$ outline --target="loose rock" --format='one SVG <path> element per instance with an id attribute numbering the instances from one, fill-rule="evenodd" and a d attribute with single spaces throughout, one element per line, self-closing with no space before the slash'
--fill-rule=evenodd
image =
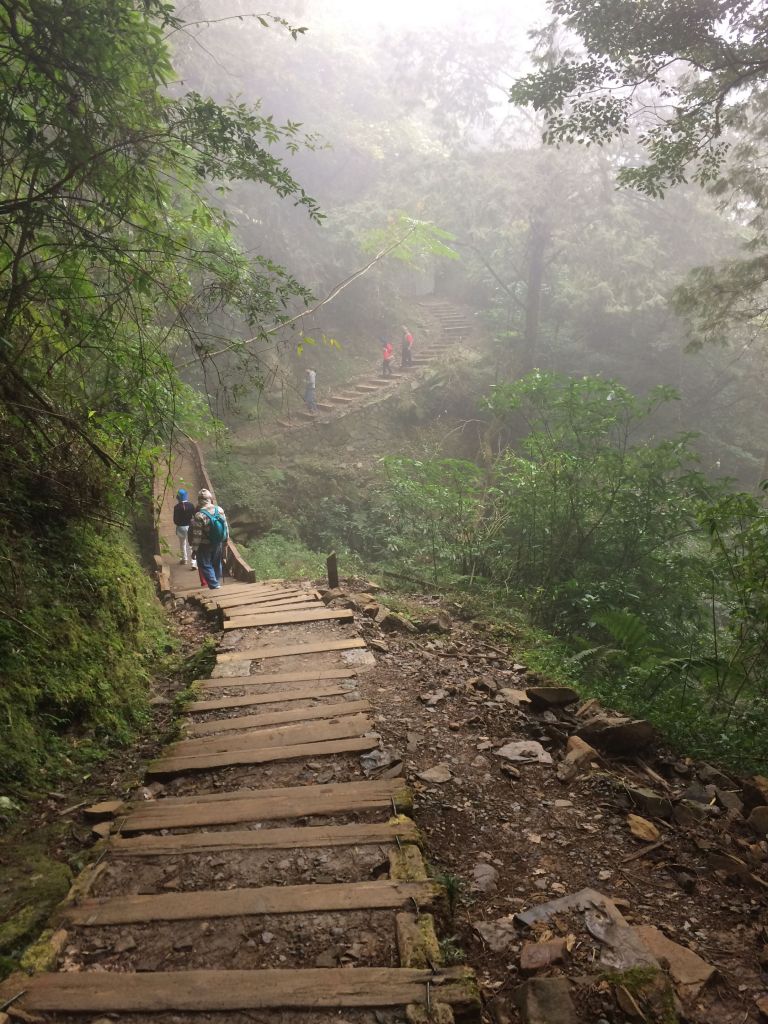
<path id="1" fill-rule="evenodd" d="M 609 718 L 603 715 L 597 715 L 584 723 L 578 730 L 578 735 L 587 742 L 610 751 L 625 753 L 637 751 L 649 745 L 655 739 L 655 731 L 648 721 L 625 718 Z"/>
<path id="2" fill-rule="evenodd" d="M 570 984 L 566 978 L 535 978 L 527 981 L 514 992 L 514 1001 L 520 1012 L 524 1024 L 580 1024 L 570 992 Z"/>
<path id="3" fill-rule="evenodd" d="M 594 758 L 598 757 L 597 751 L 578 736 L 570 736 L 567 742 L 565 759 L 558 765 L 557 774 L 558 779 L 563 782 L 569 782 L 582 770 L 588 767 Z"/>
<path id="4" fill-rule="evenodd" d="M 490 893 L 495 892 L 498 886 L 498 871 L 490 864 L 483 862 L 478 862 L 473 869 L 473 877 L 472 890 L 477 892 Z"/>
<path id="5" fill-rule="evenodd" d="M 528 763 L 553 764 L 553 758 L 538 741 L 528 740 L 526 741 L 514 741 L 507 744 L 495 751 L 496 755 L 510 761 Z"/>
<path id="6" fill-rule="evenodd" d="M 448 765 L 444 763 L 442 763 L 422 772 L 418 773 L 418 778 L 425 782 L 437 784 L 443 784 L 449 782 L 453 777 Z"/>
<path id="7" fill-rule="evenodd" d="M 685 1001 L 696 999 L 704 987 L 716 974 L 716 969 L 691 950 L 669 939 L 656 927 L 649 925 L 643 925 L 632 928 L 655 958 L 667 962 L 669 971 L 679 995 Z"/>
<path id="8" fill-rule="evenodd" d="M 398 631 L 416 633 L 416 627 L 409 621 L 393 612 L 389 612 L 384 609 L 380 610 L 385 612 L 383 615 L 379 614 L 376 619 L 381 629 L 386 632 L 391 632 Z"/>
<path id="9" fill-rule="evenodd" d="M 748 819 L 748 823 L 757 834 L 765 836 L 768 832 L 768 806 L 757 806 L 751 812 Z"/>
<path id="10" fill-rule="evenodd" d="M 482 922 L 473 922 L 474 929 L 493 952 L 503 952 L 518 939 L 514 916 L 508 916 L 494 921 Z"/>
<path id="11" fill-rule="evenodd" d="M 561 686 L 537 686 L 526 688 L 526 694 L 535 708 L 546 708 L 561 707 L 575 702 L 579 699 L 576 691 L 569 687 Z"/>
<path id="12" fill-rule="evenodd" d="M 647 842 L 655 842 L 660 839 L 661 834 L 656 826 L 651 822 L 646 819 L 634 814 L 628 814 L 627 821 L 632 835 L 641 840 Z"/>
<path id="13" fill-rule="evenodd" d="M 670 800 L 645 787 L 627 787 L 627 793 L 633 804 L 649 815 L 667 820 L 672 819 L 673 807 Z"/>
<path id="14" fill-rule="evenodd" d="M 556 964 L 564 964 L 567 959 L 566 939 L 562 938 L 556 938 L 543 942 L 536 942 L 526 941 L 523 945 L 520 960 L 520 969 L 524 972 L 533 972 L 551 967 Z"/>
<path id="15" fill-rule="evenodd" d="M 768 805 L 768 778 L 760 775 L 756 775 L 744 781 L 742 793 L 745 806 L 750 812 L 754 807 Z"/>

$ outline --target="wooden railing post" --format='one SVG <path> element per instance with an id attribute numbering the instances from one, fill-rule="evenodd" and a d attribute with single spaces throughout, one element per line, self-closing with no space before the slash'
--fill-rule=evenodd
<path id="1" fill-rule="evenodd" d="M 339 586 L 339 582 L 337 560 L 336 552 L 331 552 L 327 558 L 326 562 L 327 570 L 328 584 L 330 589 L 337 589 Z"/>

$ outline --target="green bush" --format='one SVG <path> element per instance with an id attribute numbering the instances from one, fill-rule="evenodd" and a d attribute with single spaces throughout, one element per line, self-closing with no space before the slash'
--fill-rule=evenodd
<path id="1" fill-rule="evenodd" d="M 388 458 L 387 514 L 398 526 L 390 554 L 409 564 L 409 571 L 426 572 L 442 587 L 448 585 L 526 608 L 530 621 L 562 638 L 572 651 L 570 672 L 590 681 L 584 687 L 623 709 L 653 718 L 669 737 L 693 751 L 720 757 L 739 767 L 763 767 L 768 759 L 768 605 L 768 516 L 761 502 L 746 494 L 728 494 L 724 481 L 713 483 L 697 470 L 689 434 L 661 440 L 648 437 L 648 418 L 675 393 L 660 387 L 641 400 L 617 382 L 588 377 L 573 379 L 537 371 L 520 380 L 496 387 L 486 402 L 497 453 L 483 469 L 470 461 Z"/>

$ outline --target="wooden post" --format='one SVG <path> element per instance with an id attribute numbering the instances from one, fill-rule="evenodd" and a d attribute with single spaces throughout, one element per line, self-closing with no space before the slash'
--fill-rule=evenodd
<path id="1" fill-rule="evenodd" d="M 327 570 L 328 584 L 330 589 L 337 589 L 339 586 L 339 582 L 337 560 L 337 556 L 335 552 L 332 552 L 327 558 L 326 564 L 327 566 Z"/>

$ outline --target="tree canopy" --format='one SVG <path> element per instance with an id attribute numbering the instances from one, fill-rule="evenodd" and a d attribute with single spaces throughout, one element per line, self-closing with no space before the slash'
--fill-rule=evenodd
<path id="1" fill-rule="evenodd" d="M 567 31 L 577 36 L 582 47 L 540 56 L 538 69 L 518 80 L 510 91 L 513 102 L 531 105 L 546 115 L 544 137 L 547 142 L 605 143 L 633 131 L 646 153 L 645 163 L 621 167 L 618 179 L 651 195 L 662 195 L 666 188 L 691 178 L 705 185 L 717 177 L 729 146 L 728 129 L 740 122 L 746 105 L 763 96 L 768 75 L 768 21 L 763 4 L 754 0 L 665 0 L 641 4 L 628 0 L 550 0 L 549 8 Z"/>
<path id="2" fill-rule="evenodd" d="M 177 373 L 178 353 L 194 354 L 207 371 L 212 315 L 229 307 L 254 328 L 284 318 L 291 299 L 308 297 L 295 279 L 261 252 L 247 257 L 233 237 L 226 216 L 208 201 L 205 187 L 239 179 L 256 182 L 319 219 L 319 207 L 290 174 L 279 154 L 311 142 L 294 122 L 279 123 L 256 107 L 234 102 L 218 103 L 197 92 L 168 91 L 174 79 L 168 40 L 184 26 L 169 4 L 154 0 L 76 0 L 63 6 L 55 0 L 11 0 L 0 5 L 0 88 L 7 99 L 0 127 L 0 339 L 3 454 L 15 476 L 32 480 L 60 505 L 73 502 L 73 480 L 97 482 L 89 470 L 102 464 L 110 468 L 97 487 L 130 484 L 136 470 L 202 402 Z"/>

